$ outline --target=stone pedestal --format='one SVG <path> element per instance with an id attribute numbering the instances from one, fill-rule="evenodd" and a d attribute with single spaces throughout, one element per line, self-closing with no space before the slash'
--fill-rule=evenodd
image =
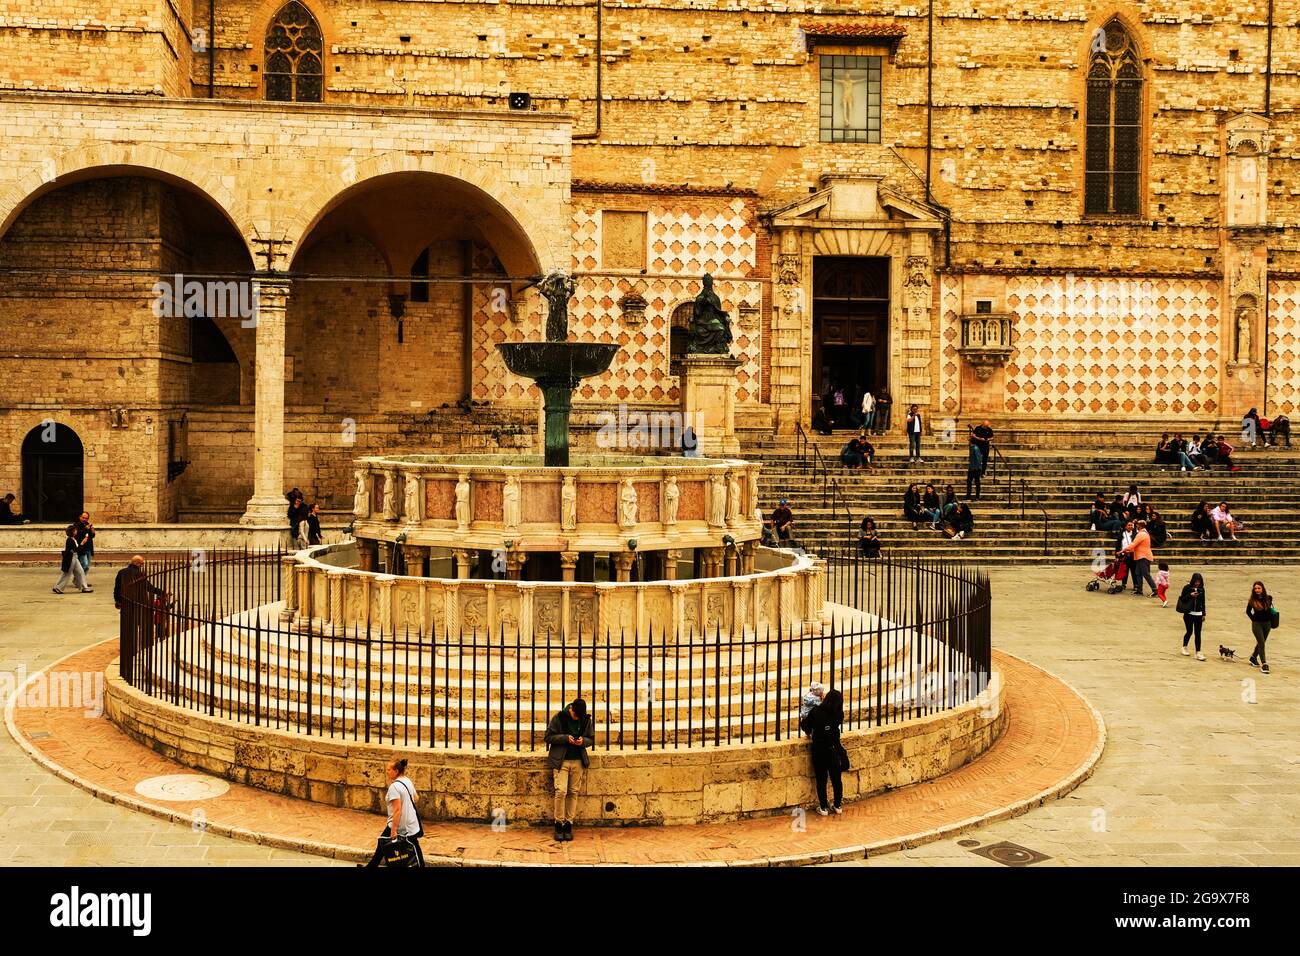
<path id="1" fill-rule="evenodd" d="M 740 449 L 734 426 L 735 398 L 735 372 L 741 362 L 727 355 L 688 354 L 682 358 L 680 381 L 681 410 L 684 427 L 689 426 L 695 431 L 698 451 L 702 456 L 721 457 L 739 456 Z"/>

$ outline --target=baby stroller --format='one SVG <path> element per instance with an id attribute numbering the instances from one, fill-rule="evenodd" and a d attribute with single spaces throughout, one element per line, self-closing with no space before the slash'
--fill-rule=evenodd
<path id="1" fill-rule="evenodd" d="M 1094 572 L 1094 577 L 1085 584 L 1085 589 L 1089 591 L 1095 591 L 1099 590 L 1103 581 L 1109 581 L 1107 593 L 1114 594 L 1123 591 L 1128 569 L 1126 561 L 1117 554 L 1101 571 Z"/>

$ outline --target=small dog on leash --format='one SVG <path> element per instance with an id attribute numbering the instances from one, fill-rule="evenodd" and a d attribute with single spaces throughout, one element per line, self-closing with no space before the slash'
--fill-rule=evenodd
<path id="1" fill-rule="evenodd" d="M 1222 659 L 1234 661 L 1236 660 L 1235 650 L 1228 648 L 1221 644 L 1218 649 Z"/>

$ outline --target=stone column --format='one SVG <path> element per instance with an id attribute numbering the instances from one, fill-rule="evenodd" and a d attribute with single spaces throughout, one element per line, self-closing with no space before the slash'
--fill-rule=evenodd
<path id="1" fill-rule="evenodd" d="M 518 628 L 520 635 L 530 635 L 533 630 L 536 582 L 523 582 L 518 586 L 519 602 Z"/>
<path id="2" fill-rule="evenodd" d="M 395 615 L 393 606 L 394 596 L 394 587 L 397 577 L 386 574 L 377 577 L 375 583 L 377 590 L 376 602 L 378 606 L 379 616 L 377 627 L 379 635 L 386 635 L 392 632 Z"/>
<path id="3" fill-rule="evenodd" d="M 429 551 L 428 546 L 405 544 L 402 546 L 406 564 L 407 576 L 420 577 L 425 576 L 425 562 Z"/>
<path id="4" fill-rule="evenodd" d="M 630 581 L 630 572 L 635 557 L 634 553 L 627 551 L 616 552 L 611 555 L 616 571 L 616 581 L 621 582 L 626 582 Z"/>
<path id="5" fill-rule="evenodd" d="M 667 580 L 676 580 L 678 575 L 678 565 L 681 555 L 681 549 L 669 549 L 663 552 L 663 577 Z"/>
<path id="6" fill-rule="evenodd" d="M 526 552 L 511 551 L 506 553 L 506 571 L 507 579 L 518 582 L 521 578 L 522 569 L 527 560 L 528 556 Z"/>
<path id="7" fill-rule="evenodd" d="M 470 577 L 471 557 L 471 551 L 460 549 L 456 549 L 452 552 L 455 562 L 455 574 L 458 579 L 466 579 Z"/>
<path id="8" fill-rule="evenodd" d="M 737 574 L 737 550 L 733 547 L 724 548 L 725 576 L 732 577 Z"/>
<path id="9" fill-rule="evenodd" d="M 297 594 L 298 577 L 295 572 L 296 562 L 292 556 L 283 556 L 281 560 L 281 582 L 284 606 L 280 616 L 281 621 L 292 622 L 299 607 L 299 600 Z"/>
<path id="10" fill-rule="evenodd" d="M 286 279 L 261 279 L 256 282 L 256 331 L 254 445 L 254 490 L 239 523 L 249 528 L 283 529 L 287 524 L 283 467 L 285 330 L 289 283 Z"/>
<path id="11" fill-rule="evenodd" d="M 575 551 L 562 551 L 560 554 L 562 580 L 566 582 L 573 582 L 575 579 L 575 573 L 577 564 L 579 557 L 579 553 Z"/>
<path id="12" fill-rule="evenodd" d="M 345 586 L 346 574 L 344 570 L 331 568 L 326 573 L 327 606 L 323 612 L 325 632 L 335 635 L 346 633 L 346 619 Z"/>
<path id="13" fill-rule="evenodd" d="M 294 569 L 296 580 L 296 618 L 301 622 L 303 627 L 310 630 L 312 621 L 316 614 L 314 595 L 314 577 L 312 571 L 308 568 L 299 566 Z"/>
<path id="14" fill-rule="evenodd" d="M 675 637 L 678 641 L 683 636 L 684 608 L 686 597 L 687 585 L 683 584 L 669 584 L 671 604 L 671 626 Z"/>
<path id="15" fill-rule="evenodd" d="M 807 420 L 808 414 L 803 385 L 805 358 L 810 362 L 811 311 L 809 294 L 805 289 L 805 279 L 810 287 L 811 269 L 804 268 L 800 230 L 786 226 L 776 231 L 773 265 L 777 281 L 772 293 L 771 338 L 771 401 L 775 416 L 778 434 L 793 434 L 795 422 Z"/>

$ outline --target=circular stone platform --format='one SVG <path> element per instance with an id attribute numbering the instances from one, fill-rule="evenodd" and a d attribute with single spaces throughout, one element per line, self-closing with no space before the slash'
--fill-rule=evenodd
<path id="1" fill-rule="evenodd" d="M 993 665 L 1002 678 L 1005 731 L 985 754 L 936 781 L 908 786 L 847 805 L 844 816 L 825 820 L 809 814 L 801 832 L 784 816 L 667 829 L 638 827 L 591 831 L 572 844 L 555 844 L 544 829 L 511 824 L 502 832 L 486 824 L 432 824 L 426 827 L 426 860 L 442 865 L 502 865 L 546 863 L 792 865 L 858 858 L 941 839 L 988 822 L 1013 816 L 1070 791 L 1090 775 L 1104 748 L 1105 727 L 1097 711 L 1070 686 L 1023 660 L 995 651 Z M 81 708 L 18 707 L 27 684 L 6 709 L 6 724 L 12 736 L 39 764 L 101 798 L 190 826 L 200 822 L 174 802 L 140 797 L 133 792 L 141 779 L 181 771 L 175 763 L 131 740 L 105 717 L 88 719 Z M 320 805 L 303 814 L 301 801 L 234 783 L 228 793 L 204 801 L 202 825 L 217 834 L 339 858 L 361 860 L 371 855 L 377 815 Z M 74 675 L 106 669 L 116 657 L 116 641 L 106 641 L 70 656 L 28 679 L 28 684 L 58 673 Z"/>

